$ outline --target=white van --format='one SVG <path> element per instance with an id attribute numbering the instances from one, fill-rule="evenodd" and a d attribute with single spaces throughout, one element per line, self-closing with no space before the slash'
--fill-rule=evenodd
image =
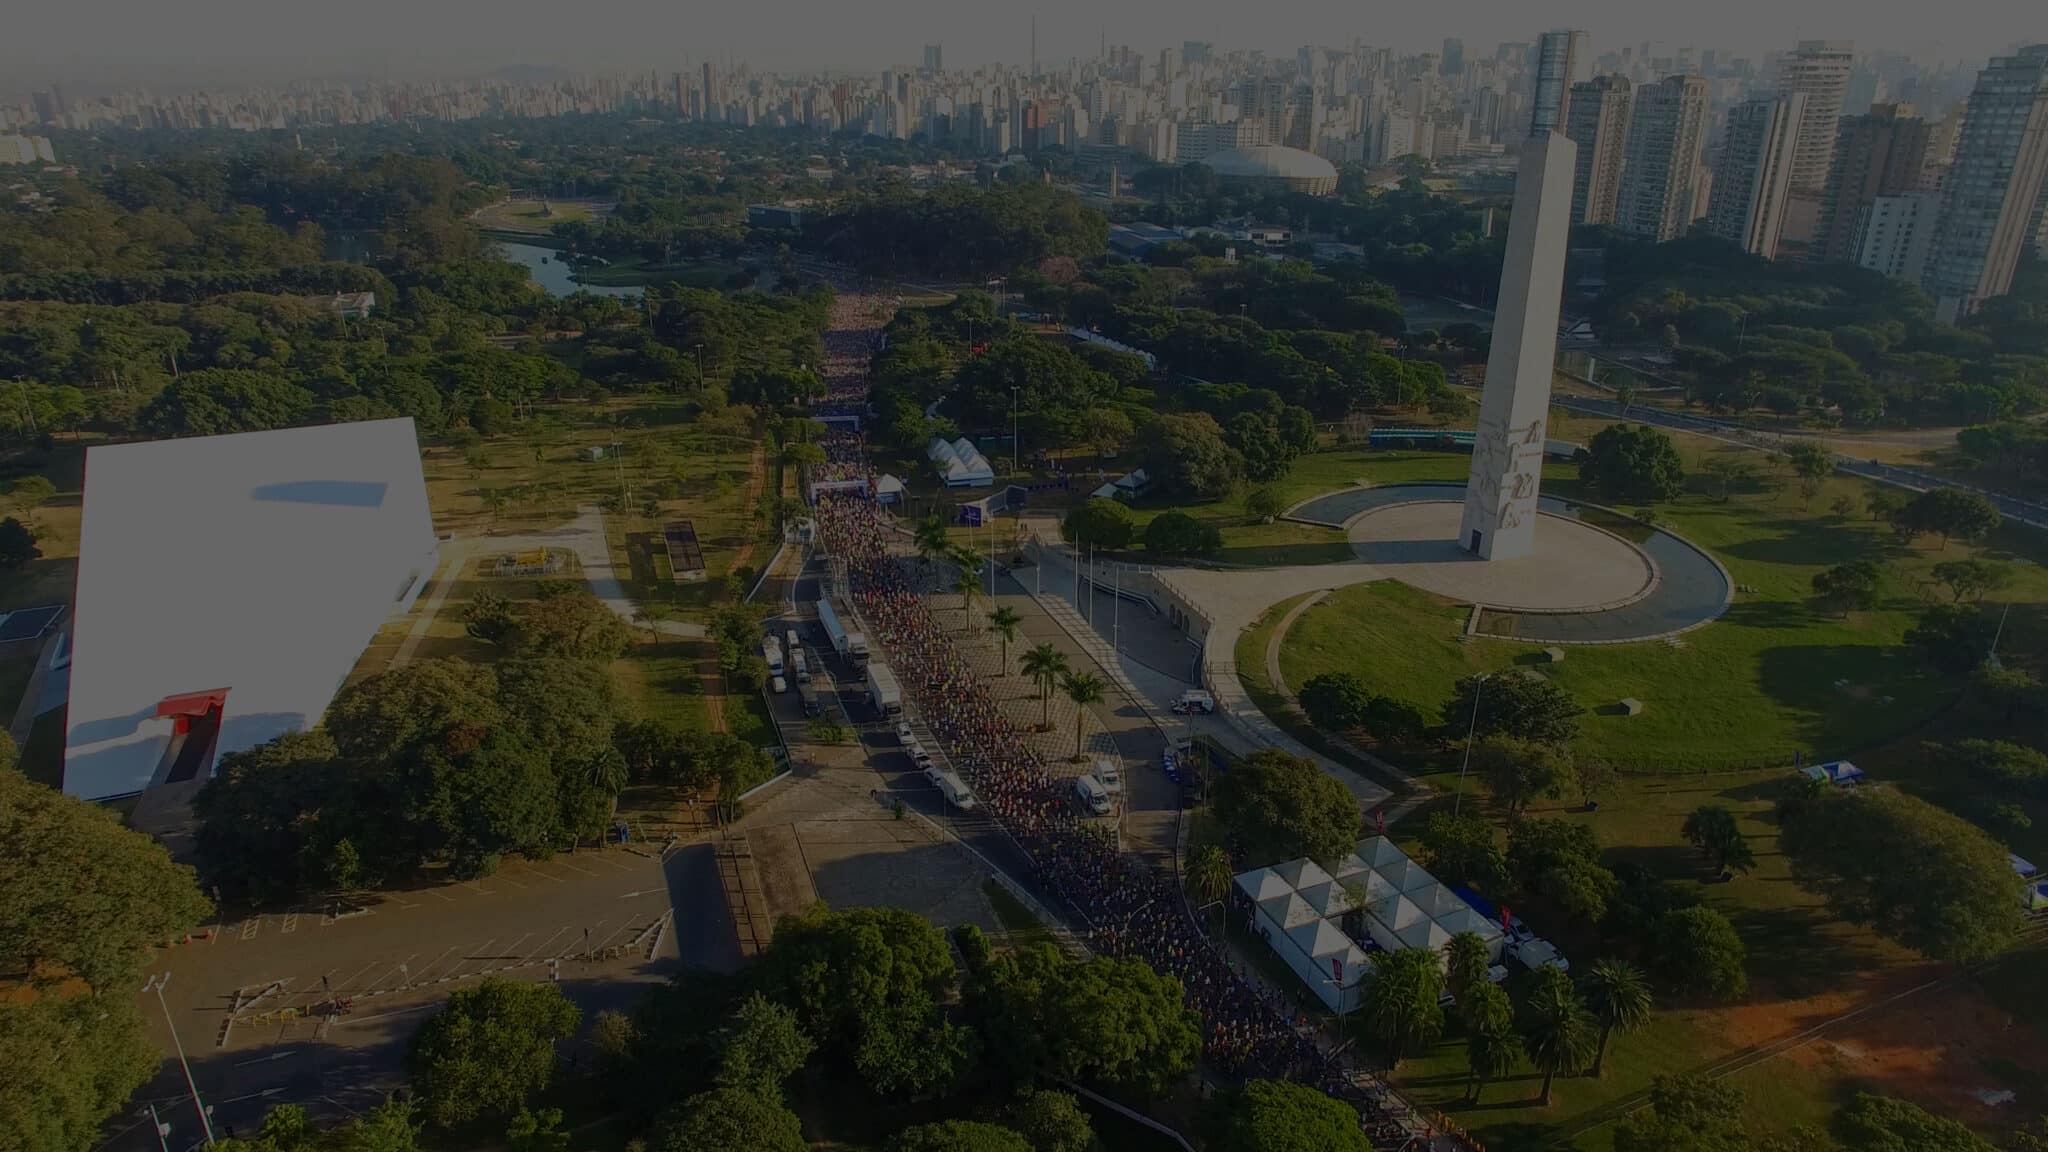
<path id="1" fill-rule="evenodd" d="M 799 684 L 811 684 L 812 677 L 807 665 L 806 653 L 803 648 L 792 645 L 790 650 L 793 654 L 792 660 L 796 679 Z"/>
<path id="2" fill-rule="evenodd" d="M 1093 774 L 1085 774 L 1076 778 L 1074 784 L 1074 794 L 1089 811 L 1096 815 L 1108 815 L 1112 809 L 1112 802 L 1109 792 Z"/>
<path id="3" fill-rule="evenodd" d="M 794 651 L 798 648 L 799 644 L 798 632 L 796 628 L 791 627 L 786 630 L 785 637 L 786 646 L 789 650 Z"/>
<path id="4" fill-rule="evenodd" d="M 787 682 L 783 676 L 777 675 L 771 677 L 770 686 L 773 693 L 778 694 L 782 694 L 788 690 Z"/>
<path id="5" fill-rule="evenodd" d="M 1181 694 L 1170 708 L 1174 714 L 1213 714 L 1217 708 L 1213 695 L 1206 690 L 1192 689 Z"/>
<path id="6" fill-rule="evenodd" d="M 1120 770 L 1116 762 L 1108 759 L 1098 759 L 1095 764 L 1095 770 L 1093 774 L 1105 790 L 1112 795 L 1122 795 L 1124 788 Z"/>
<path id="7" fill-rule="evenodd" d="M 931 774 L 933 781 L 947 801 L 955 808 L 965 811 L 976 807 L 976 801 L 971 791 L 958 775 L 950 771 L 939 770 Z"/>

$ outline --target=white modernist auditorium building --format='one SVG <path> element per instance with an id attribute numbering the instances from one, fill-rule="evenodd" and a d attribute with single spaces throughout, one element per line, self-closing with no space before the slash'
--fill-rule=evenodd
<path id="1" fill-rule="evenodd" d="M 85 799 L 103 799 L 210 775 L 219 756 L 314 726 L 380 626 L 407 609 L 435 570 L 438 555 L 413 421 L 409 418 L 95 447 L 87 453 L 63 790 Z"/>

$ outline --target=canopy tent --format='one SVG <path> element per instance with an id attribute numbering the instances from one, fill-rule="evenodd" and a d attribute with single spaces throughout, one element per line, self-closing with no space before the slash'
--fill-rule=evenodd
<path id="1" fill-rule="evenodd" d="M 1331 878 L 1328 872 L 1312 860 L 1305 857 L 1273 866 L 1273 872 L 1295 890 L 1301 891 L 1330 882 Z"/>
<path id="2" fill-rule="evenodd" d="M 1369 867 L 1377 868 L 1408 860 L 1407 854 L 1390 839 L 1382 835 L 1377 835 L 1357 841 L 1354 855 Z"/>
<path id="3" fill-rule="evenodd" d="M 2038 874 L 2039 870 L 2035 865 L 2014 853 L 2009 853 L 2010 862 L 2015 873 L 2023 879 L 2032 877 Z"/>
<path id="4" fill-rule="evenodd" d="M 927 449 L 927 457 L 942 467 L 945 463 L 959 459 L 959 455 L 949 442 L 935 437 L 929 443 Z"/>
<path id="5" fill-rule="evenodd" d="M 1235 878 L 1235 887 L 1255 903 L 1283 896 L 1289 891 L 1289 886 L 1269 868 L 1261 868 L 1241 874 Z"/>
<path id="6" fill-rule="evenodd" d="M 2048 911 L 2048 880 L 2026 886 L 2022 894 L 2022 902 L 2029 912 L 2041 912 Z"/>
<path id="7" fill-rule="evenodd" d="M 892 474 L 885 474 L 876 481 L 875 492 L 877 502 L 883 505 L 899 503 L 904 497 L 906 490 L 904 483 Z"/>
<path id="8" fill-rule="evenodd" d="M 1437 885 L 1437 881 L 1425 869 L 1404 856 L 1399 862 L 1374 869 L 1403 893 L 1417 892 Z"/>
<path id="9" fill-rule="evenodd" d="M 1438 950 L 1448 943 L 1451 935 L 1433 920 L 1421 919 L 1395 933 L 1405 948 Z"/>
<path id="10" fill-rule="evenodd" d="M 1851 762 L 1844 760 L 1840 760 L 1810 766 L 1803 771 L 1808 778 L 1840 786 L 1858 783 L 1865 779 L 1865 772 Z"/>
<path id="11" fill-rule="evenodd" d="M 1324 918 L 1338 917 L 1354 909 L 1356 904 L 1342 886 L 1334 879 L 1299 890 L 1302 897 Z"/>

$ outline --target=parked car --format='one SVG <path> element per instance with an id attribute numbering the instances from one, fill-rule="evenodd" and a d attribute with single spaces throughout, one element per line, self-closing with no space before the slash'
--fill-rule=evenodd
<path id="1" fill-rule="evenodd" d="M 1106 790 L 1113 795 L 1121 795 L 1124 789 L 1119 767 L 1114 760 L 1098 759 L 1095 764 L 1095 770 L 1093 774 Z"/>
<path id="2" fill-rule="evenodd" d="M 1213 695 L 1206 690 L 1192 689 L 1181 694 L 1171 706 L 1171 711 L 1176 714 L 1213 714 L 1217 708 Z"/>
<path id="3" fill-rule="evenodd" d="M 896 736 L 902 746 L 908 747 L 918 742 L 913 729 L 909 723 L 905 721 L 898 724 L 895 730 Z"/>
<path id="4" fill-rule="evenodd" d="M 788 690 L 787 682 L 784 677 L 778 675 L 771 677 L 770 686 L 773 693 L 778 694 L 782 694 Z"/>

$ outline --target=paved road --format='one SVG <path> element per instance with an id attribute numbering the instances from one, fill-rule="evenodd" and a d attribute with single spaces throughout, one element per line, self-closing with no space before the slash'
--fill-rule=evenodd
<path id="1" fill-rule="evenodd" d="M 1554 396 L 1553 404 L 1576 413 L 1620 419 L 1723 438 L 1766 451 L 1783 451 L 1787 444 L 1798 439 L 1747 428 L 1735 422 L 1713 417 L 1632 404 L 1625 412 L 1612 400 Z M 1835 458 L 1837 471 L 1917 490 L 1943 487 L 1964 489 L 1985 496 L 2007 517 L 2038 528 L 2048 528 L 2048 506 L 1928 472 L 1837 454 Z"/>

